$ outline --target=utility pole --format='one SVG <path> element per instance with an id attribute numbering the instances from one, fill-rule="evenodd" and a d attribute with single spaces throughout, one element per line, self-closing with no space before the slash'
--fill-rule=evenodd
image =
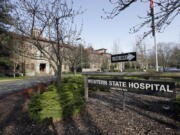
<path id="1" fill-rule="evenodd" d="M 156 39 L 155 30 L 156 29 L 155 26 L 154 13 L 154 0 L 150 0 L 150 9 L 151 13 L 150 14 L 152 18 L 152 22 L 151 26 L 152 30 L 152 34 L 154 41 L 155 49 L 156 63 L 156 71 L 158 72 L 159 71 L 158 66 L 158 60 L 157 47 Z"/>

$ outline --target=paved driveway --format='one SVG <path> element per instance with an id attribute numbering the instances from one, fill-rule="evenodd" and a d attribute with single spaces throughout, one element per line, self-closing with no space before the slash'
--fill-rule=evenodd
<path id="1" fill-rule="evenodd" d="M 56 79 L 54 78 L 56 77 L 49 76 L 47 77 L 37 77 L 24 80 L 20 80 L 8 82 L 0 82 L 0 100 L 8 96 L 17 92 L 20 92 L 24 90 L 25 89 L 31 88 L 41 83 L 45 83 L 49 82 Z"/>

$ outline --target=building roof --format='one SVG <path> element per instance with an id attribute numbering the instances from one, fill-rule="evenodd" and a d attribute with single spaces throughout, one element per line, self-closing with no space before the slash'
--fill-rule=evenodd
<path id="1" fill-rule="evenodd" d="M 102 48 L 101 48 L 94 51 L 106 50 L 108 49 Z"/>

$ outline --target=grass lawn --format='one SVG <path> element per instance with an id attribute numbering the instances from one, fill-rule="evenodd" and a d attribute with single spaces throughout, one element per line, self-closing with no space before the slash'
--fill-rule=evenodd
<path id="1" fill-rule="evenodd" d="M 175 100 L 173 101 L 175 112 L 180 119 L 180 95 L 177 95 Z"/>
<path id="2" fill-rule="evenodd" d="M 16 78 L 12 77 L 0 77 L 0 82 L 5 82 L 10 81 L 21 80 L 26 79 L 31 77 L 24 76 L 20 76 L 22 77 L 14 77 Z"/>
<path id="3" fill-rule="evenodd" d="M 124 73 L 125 72 L 144 72 L 143 69 L 125 69 Z M 157 70 L 153 69 L 146 69 L 146 72 L 155 72 Z"/>
<path id="4" fill-rule="evenodd" d="M 63 71 L 62 76 L 82 76 L 82 73 L 78 72 L 75 74 L 72 72 L 64 72 Z"/>

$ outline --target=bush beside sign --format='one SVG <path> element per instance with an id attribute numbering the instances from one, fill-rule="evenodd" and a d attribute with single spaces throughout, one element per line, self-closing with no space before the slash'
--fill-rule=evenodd
<path id="1" fill-rule="evenodd" d="M 148 95 L 159 96 L 170 98 L 174 98 L 175 96 L 175 83 L 173 82 L 166 82 L 154 81 L 136 80 L 117 79 L 102 79 L 92 78 L 88 78 L 88 85 L 90 86 L 94 86 L 108 88 L 118 88 L 120 90 L 132 92 L 142 94 Z"/>

